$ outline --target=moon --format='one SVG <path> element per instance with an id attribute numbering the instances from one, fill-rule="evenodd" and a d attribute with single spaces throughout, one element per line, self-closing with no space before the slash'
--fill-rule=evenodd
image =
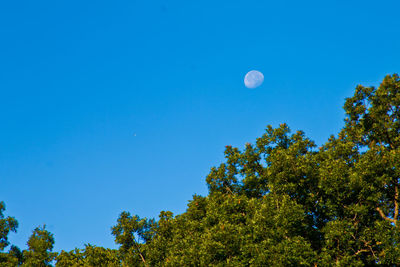
<path id="1" fill-rule="evenodd" d="M 247 88 L 252 89 L 259 87 L 263 82 L 264 80 L 264 75 L 259 71 L 255 70 L 251 70 L 245 75 L 244 79 L 244 83 Z"/>

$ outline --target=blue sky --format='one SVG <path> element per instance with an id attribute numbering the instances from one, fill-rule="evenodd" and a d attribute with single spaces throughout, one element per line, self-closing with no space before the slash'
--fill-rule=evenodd
<path id="1" fill-rule="evenodd" d="M 172 1 L 1 1 L 0 9 L 0 199 L 7 204 L 6 214 L 16 217 L 20 224 L 18 233 L 10 235 L 10 241 L 23 248 L 34 227 L 45 224 L 55 236 L 55 250 L 70 250 L 86 243 L 115 248 L 110 229 L 116 222 L 119 213 L 125 210 L 143 217 L 157 217 L 160 210 L 172 210 L 176 215 L 184 211 L 193 194 L 207 195 L 205 178 L 210 168 L 223 162 L 223 148 L 229 144 L 240 147 L 260 136 L 268 124 L 275 126 L 285 121 L 294 130 L 301 129 L 319 145 L 343 126 L 344 113 L 342 109 L 344 98 L 350 96 L 356 84 L 375 85 L 387 74 L 398 73 L 400 69 L 400 1 Z M 261 87 L 251 90 L 244 87 L 242 78 L 252 68 L 264 72 L 265 80 Z"/>

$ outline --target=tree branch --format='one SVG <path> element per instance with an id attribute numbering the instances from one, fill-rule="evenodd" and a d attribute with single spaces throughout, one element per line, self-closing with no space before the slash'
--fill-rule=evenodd
<path id="1" fill-rule="evenodd" d="M 386 216 L 382 210 L 378 207 L 376 209 L 379 213 L 383 219 L 395 224 L 396 227 L 396 220 L 390 218 Z"/>
<path id="2" fill-rule="evenodd" d="M 398 198 L 399 194 L 398 185 L 395 185 L 395 190 L 394 205 L 395 205 L 394 216 L 395 225 L 396 225 L 397 220 L 399 212 L 399 209 L 398 205 L 399 207 Z"/>
<path id="3" fill-rule="evenodd" d="M 368 247 L 375 259 L 376 258 L 377 259 L 376 255 L 375 254 L 371 245 L 369 244 L 371 243 L 364 240 L 361 240 L 364 244 L 367 248 Z"/>
<path id="4" fill-rule="evenodd" d="M 354 255 L 358 255 L 358 254 L 363 252 L 367 252 L 370 250 L 366 249 L 361 249 L 357 251 Z"/>
<path id="5" fill-rule="evenodd" d="M 388 140 L 389 147 L 393 150 L 395 149 L 393 144 L 392 143 L 391 139 L 388 132 L 386 131 L 385 130 L 385 134 Z"/>
<path id="6" fill-rule="evenodd" d="M 233 195 L 234 195 L 234 194 L 231 189 L 230 189 L 228 185 L 225 185 L 225 186 L 227 193 L 229 193 Z"/>
<path id="7" fill-rule="evenodd" d="M 140 249 L 138 242 L 136 242 L 136 238 L 135 237 L 135 242 L 134 242 L 138 251 L 139 255 L 145 266 L 148 266 L 146 262 L 144 257 L 141 252 Z"/>

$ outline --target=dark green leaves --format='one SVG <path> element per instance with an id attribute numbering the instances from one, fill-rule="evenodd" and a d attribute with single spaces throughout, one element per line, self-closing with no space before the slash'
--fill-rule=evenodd
<path id="1" fill-rule="evenodd" d="M 23 256 L 24 260 L 24 264 L 21 266 L 36 266 L 40 267 L 45 266 L 50 266 L 50 264 L 55 258 L 57 254 L 52 251 L 54 244 L 54 239 L 53 235 L 45 229 L 45 226 L 39 227 L 34 230 L 32 234 L 27 243 L 28 247 L 28 250 L 24 251 Z"/>
<path id="2" fill-rule="evenodd" d="M 3 213 L 5 210 L 5 206 L 4 202 L 0 202 L 0 251 L 4 250 L 9 244 L 8 239 L 8 234 L 11 232 L 16 232 L 16 230 L 18 226 L 18 222 L 12 217 L 5 217 Z"/>

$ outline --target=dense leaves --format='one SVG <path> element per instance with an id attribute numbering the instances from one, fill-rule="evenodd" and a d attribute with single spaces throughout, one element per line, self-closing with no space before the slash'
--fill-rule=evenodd
<path id="1" fill-rule="evenodd" d="M 68 252 L 63 251 L 57 255 L 51 251 L 54 243 L 53 235 L 42 228 L 36 228 L 28 242 L 29 249 L 22 252 L 15 246 L 0 254 L 0 266 L 46 266 L 53 262 L 57 266 L 334 266 L 396 265 L 400 262 L 399 201 L 400 153 L 400 78 L 396 75 L 386 76 L 379 88 L 357 86 L 354 95 L 346 100 L 344 107 L 346 113 L 345 126 L 337 135 L 332 136 L 320 148 L 301 131 L 292 133 L 287 125 L 283 124 L 276 128 L 268 126 L 264 134 L 252 144 L 248 143 L 243 149 L 227 146 L 225 152 L 226 162 L 212 168 L 206 180 L 210 193 L 206 196 L 193 195 L 185 213 L 175 216 L 169 211 L 161 212 L 158 220 L 142 218 L 123 211 L 111 231 L 119 250 L 107 249 L 90 245 Z M 17 225 L 15 219 L 3 216 L 4 204 L 0 202 L 0 250 L 3 251 L 9 245 L 7 236 L 10 231 L 16 231 Z"/>
<path id="2" fill-rule="evenodd" d="M 79 249 L 74 250 L 69 252 L 62 251 L 58 255 L 56 259 L 56 267 L 70 267 L 87 266 L 112 267 L 121 266 L 117 251 L 100 247 L 98 247 L 88 244 L 83 250 Z"/>
<path id="3" fill-rule="evenodd" d="M 16 232 L 18 225 L 18 223 L 15 218 L 11 217 L 5 217 L 4 213 L 5 209 L 5 205 L 4 202 L 0 202 L 0 266 L 15 266 L 19 263 L 18 259 L 18 255 L 16 255 L 15 251 L 19 252 L 18 248 L 14 247 L 14 246 L 10 249 L 10 253 L 3 253 L 4 249 L 9 245 L 8 236 L 9 232 Z"/>
<path id="4" fill-rule="evenodd" d="M 57 253 L 51 252 L 53 248 L 54 243 L 54 239 L 53 235 L 45 229 L 45 226 L 39 227 L 34 230 L 32 234 L 27 243 L 29 249 L 23 252 L 24 264 L 21 266 L 36 266 L 40 267 L 45 266 L 50 266 L 50 264 L 53 260 L 56 257 Z"/>

